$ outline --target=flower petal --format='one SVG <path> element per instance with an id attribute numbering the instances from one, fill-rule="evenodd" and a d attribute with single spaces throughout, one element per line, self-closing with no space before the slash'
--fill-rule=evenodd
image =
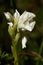
<path id="1" fill-rule="evenodd" d="M 26 23 L 24 22 L 29 21 L 36 16 L 35 15 L 35 14 L 30 12 L 24 11 L 24 13 L 20 16 L 19 23 Z"/>
<path id="2" fill-rule="evenodd" d="M 22 39 L 22 47 L 23 49 L 26 48 L 27 37 L 26 39 L 25 35 Z"/>
<path id="3" fill-rule="evenodd" d="M 29 31 L 31 31 L 31 27 L 30 26 L 26 26 L 25 29 Z"/>
<path id="4" fill-rule="evenodd" d="M 34 22 L 36 21 L 32 22 L 29 24 L 23 26 L 22 24 L 22 28 L 25 30 L 27 30 L 31 32 L 32 31 L 34 27 L 36 22 Z"/>
<path id="5" fill-rule="evenodd" d="M 14 14 L 14 16 L 17 22 L 18 20 L 19 22 L 20 15 L 18 11 L 16 10 Z"/>
<path id="6" fill-rule="evenodd" d="M 25 25 L 23 24 L 19 27 L 23 30 L 21 31 L 27 30 L 31 32 L 33 29 L 35 25 L 35 21 L 33 22 L 29 23 L 31 24 L 27 24 Z"/>
<path id="7" fill-rule="evenodd" d="M 30 23 L 31 31 L 32 31 L 36 23 L 35 21 L 34 21 Z"/>
<path id="8" fill-rule="evenodd" d="M 13 23 L 12 22 L 7 23 L 10 24 L 8 25 L 12 27 L 13 25 Z"/>
<path id="9" fill-rule="evenodd" d="M 22 29 L 30 31 L 32 31 L 31 28 L 31 26 L 29 25 L 24 25 L 24 27 Z"/>
<path id="10" fill-rule="evenodd" d="M 5 13 L 4 14 L 8 20 L 11 20 L 12 16 L 9 12 Z"/>
<path id="11" fill-rule="evenodd" d="M 20 16 L 19 23 L 24 23 L 28 18 L 28 14 L 25 10 L 24 13 Z"/>

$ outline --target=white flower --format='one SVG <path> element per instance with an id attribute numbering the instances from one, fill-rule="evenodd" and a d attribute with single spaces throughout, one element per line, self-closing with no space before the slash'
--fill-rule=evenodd
<path id="1" fill-rule="evenodd" d="M 27 37 L 26 39 L 25 35 L 22 39 L 22 47 L 23 49 L 26 48 Z"/>
<path id="2" fill-rule="evenodd" d="M 14 22 L 17 23 L 17 29 L 25 30 L 32 31 L 35 25 L 35 21 L 33 21 L 33 19 L 35 16 L 35 14 L 30 12 L 24 11 L 24 13 L 20 16 L 19 12 L 16 10 L 13 17 L 12 16 L 9 12 L 5 13 L 4 13 L 7 19 L 11 20 L 12 22 L 11 18 L 13 19 L 14 17 Z M 9 22 L 10 23 L 11 25 L 11 22 Z M 12 24 L 13 24 L 14 23 L 12 23 Z"/>
<path id="3" fill-rule="evenodd" d="M 16 10 L 14 14 L 14 16 L 12 16 L 9 12 L 5 13 L 4 13 L 6 17 L 10 22 L 8 23 L 11 29 L 12 26 L 15 27 L 13 26 L 16 22 L 17 26 L 17 32 L 20 28 L 22 31 L 25 30 L 32 31 L 34 27 L 36 22 L 34 21 L 33 20 L 33 19 L 36 15 L 35 14 L 30 12 L 24 11 L 22 15 L 20 16 L 19 12 Z M 26 46 L 27 38 L 25 36 L 22 40 L 22 48 L 26 48 Z M 13 23 L 12 21 L 13 18 Z"/>

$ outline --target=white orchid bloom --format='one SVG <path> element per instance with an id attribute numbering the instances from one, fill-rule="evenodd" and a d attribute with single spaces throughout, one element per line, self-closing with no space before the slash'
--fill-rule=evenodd
<path id="1" fill-rule="evenodd" d="M 5 13 L 4 13 L 6 17 L 9 21 L 12 21 L 8 23 L 10 27 L 11 26 L 12 27 L 16 22 L 17 26 L 17 30 L 21 29 L 22 31 L 25 30 L 32 31 L 34 27 L 36 22 L 34 21 L 33 20 L 33 19 L 36 15 L 35 14 L 30 12 L 24 11 L 22 15 L 20 16 L 19 12 L 16 10 L 14 14 L 14 16 L 12 16 L 9 12 Z M 22 40 L 22 48 L 26 48 L 26 46 L 27 38 L 25 36 Z M 13 20 L 14 22 L 13 24 L 12 19 L 15 19 Z"/>
<path id="2" fill-rule="evenodd" d="M 24 13 L 20 16 L 19 12 L 16 10 L 14 14 L 14 15 L 13 19 L 14 17 L 14 22 L 17 23 L 17 28 L 23 30 L 25 30 L 32 31 L 35 25 L 35 21 L 33 21 L 33 19 L 35 16 L 36 15 L 30 12 L 24 11 Z M 10 13 L 8 12 L 6 13 L 4 13 L 7 19 L 8 19 L 12 21 L 11 19 L 12 17 Z M 11 22 L 9 22 L 10 23 L 11 25 Z M 12 23 L 12 24 L 13 24 L 14 23 Z"/>
<path id="3" fill-rule="evenodd" d="M 26 48 L 27 37 L 26 39 L 25 35 L 22 39 L 22 47 L 23 49 Z"/>

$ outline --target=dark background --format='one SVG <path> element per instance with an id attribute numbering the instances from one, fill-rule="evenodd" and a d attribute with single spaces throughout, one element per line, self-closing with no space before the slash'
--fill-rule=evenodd
<path id="1" fill-rule="evenodd" d="M 4 61 L 2 57 L 3 54 L 4 57 L 3 52 L 10 54 L 12 54 L 11 51 L 11 43 L 12 45 L 10 36 L 8 32 L 8 24 L 7 26 L 8 19 L 7 21 L 5 15 L 4 17 L 4 12 L 9 12 L 13 14 L 15 11 L 16 8 L 20 13 L 21 14 L 26 10 L 30 12 L 32 12 L 36 14 L 36 19 L 35 17 L 36 23 L 35 27 L 31 33 L 29 33 L 29 35 L 28 40 L 29 40 L 27 44 L 27 48 L 22 51 L 25 51 L 25 54 L 27 50 L 31 50 L 36 52 L 36 53 L 40 54 L 43 59 L 43 0 L 0 0 L 0 52 L 1 50 L 0 55 L 0 63 L 2 64 Z M 21 59 L 21 65 L 26 65 L 24 64 L 29 65 L 40 65 L 38 64 L 43 65 L 43 61 L 39 60 L 41 61 L 37 60 L 39 61 L 35 60 L 35 58 L 33 57 L 34 53 L 31 57 L 31 55 L 24 55 L 19 57 L 23 57 Z M 4 63 L 4 65 L 8 64 L 6 63 Z M 5 61 L 6 59 L 4 56 Z M 10 64 L 9 61 L 8 63 Z M 20 48 L 19 47 L 19 49 L 20 49 Z M 2 51 L 2 54 L 1 53 Z M 33 59 L 34 59 L 34 60 L 33 61 Z M 3 60 L 3 61 L 2 62 L 2 60 Z M 11 61 L 12 61 L 12 60 L 11 59 Z M 6 61 L 6 62 L 7 62 L 8 61 Z M 37 62 L 38 62 L 38 63 L 37 64 Z"/>

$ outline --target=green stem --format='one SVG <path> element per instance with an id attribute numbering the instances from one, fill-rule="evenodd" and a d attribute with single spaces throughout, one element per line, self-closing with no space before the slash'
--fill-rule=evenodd
<path id="1" fill-rule="evenodd" d="M 43 39 L 39 50 L 39 54 L 41 55 L 43 47 Z M 36 65 L 39 65 L 39 59 L 36 63 Z"/>
<path id="2" fill-rule="evenodd" d="M 20 34 L 18 32 L 15 37 L 16 38 L 12 40 L 12 47 L 11 45 L 12 52 L 14 59 L 14 65 L 19 65 L 19 61 L 18 63 L 19 59 L 18 58 L 17 47 L 16 48 L 19 38 L 20 38 Z"/>

